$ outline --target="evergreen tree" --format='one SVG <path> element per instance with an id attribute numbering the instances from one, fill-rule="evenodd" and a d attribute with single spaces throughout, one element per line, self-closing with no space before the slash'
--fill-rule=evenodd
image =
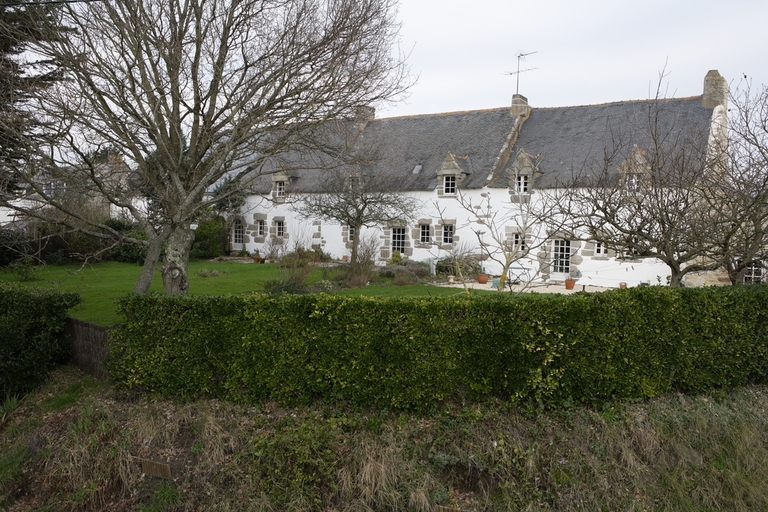
<path id="1" fill-rule="evenodd" d="M 0 193 L 12 192 L 16 187 L 14 168 L 26 162 L 28 153 L 25 148 L 37 142 L 43 137 L 50 137 L 52 133 L 39 130 L 42 122 L 36 117 L 33 109 L 28 108 L 27 101 L 34 90 L 47 87 L 60 77 L 56 64 L 37 59 L 26 50 L 31 42 L 49 40 L 58 37 L 61 31 L 54 23 L 53 12 L 54 7 L 49 5 L 27 4 L 16 1 L 0 0 Z"/>

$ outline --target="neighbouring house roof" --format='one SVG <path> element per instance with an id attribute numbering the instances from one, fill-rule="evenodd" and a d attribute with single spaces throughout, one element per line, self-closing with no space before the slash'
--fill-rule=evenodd
<path id="1" fill-rule="evenodd" d="M 437 173 L 446 157 L 452 156 L 464 175 L 460 188 L 469 189 L 484 187 L 505 188 L 509 185 L 508 177 L 518 152 L 523 151 L 535 161 L 538 173 L 535 188 L 549 188 L 573 182 L 575 172 L 582 177 L 602 172 L 606 154 L 617 154 L 616 166 L 634 146 L 643 148 L 651 144 L 651 126 L 656 126 L 656 132 L 667 142 L 683 139 L 706 145 L 713 109 L 702 107 L 702 96 L 653 101 L 628 101 L 595 105 L 547 108 L 532 108 L 515 137 L 511 137 L 519 117 L 510 115 L 510 107 L 472 111 L 373 119 L 363 126 L 352 122 L 339 124 L 333 137 L 346 155 L 356 154 L 362 158 L 355 165 L 361 172 L 375 174 L 393 190 L 414 191 L 433 191 L 438 182 Z M 290 192 L 323 192 L 330 174 L 319 169 L 346 165 L 344 158 L 311 151 L 302 155 L 294 153 L 272 163 L 267 172 L 282 170 L 290 177 Z M 272 185 L 271 176 L 259 177 L 252 187 L 256 193 L 268 193 Z M 503 152 L 507 141 L 515 142 L 508 152 Z"/>

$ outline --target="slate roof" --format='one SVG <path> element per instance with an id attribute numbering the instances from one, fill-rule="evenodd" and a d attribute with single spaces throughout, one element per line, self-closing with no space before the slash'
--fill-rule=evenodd
<path id="1" fill-rule="evenodd" d="M 628 101 L 596 105 L 532 109 L 530 116 L 523 124 L 517 141 L 501 174 L 491 182 L 487 181 L 517 118 L 510 115 L 510 107 L 482 110 L 374 119 L 368 122 L 361 133 L 356 132 L 351 121 L 347 126 L 348 136 L 359 135 L 354 147 L 369 161 L 358 166 L 366 173 L 374 174 L 387 183 L 392 190 L 431 191 L 437 186 L 437 172 L 446 156 L 451 153 L 465 175 L 461 188 L 468 189 L 486 187 L 506 188 L 508 184 L 507 174 L 519 149 L 536 158 L 541 176 L 535 183 L 535 188 L 548 188 L 571 182 L 573 173 L 595 173 L 602 169 L 606 150 L 612 151 L 618 148 L 619 154 L 626 156 L 634 145 L 644 149 L 649 143 L 649 112 L 658 112 L 658 132 L 677 138 L 696 139 L 698 144 L 705 144 L 713 109 L 701 107 L 701 96 L 687 98 L 663 100 L 660 107 L 654 111 L 650 101 Z M 312 162 L 321 162 L 325 165 L 342 163 L 333 157 L 312 155 L 299 157 L 295 155 L 284 158 L 281 164 L 273 164 L 270 169 L 286 168 L 291 180 L 289 192 L 321 192 L 330 174 L 319 170 Z M 271 177 L 265 176 L 253 188 L 266 194 L 271 189 Z"/>
<path id="2" fill-rule="evenodd" d="M 606 152 L 618 151 L 618 157 L 611 162 L 618 165 L 635 145 L 642 149 L 647 149 L 651 145 L 650 128 L 655 123 L 657 136 L 672 145 L 680 137 L 683 143 L 694 143 L 701 149 L 706 143 L 713 109 L 701 107 L 701 96 L 687 98 L 666 100 L 656 107 L 648 101 L 629 101 L 586 106 L 547 108 L 534 108 L 530 117 L 523 126 L 516 147 L 532 155 L 538 155 L 539 171 L 544 174 L 536 182 L 537 188 L 551 188 L 571 181 L 574 173 L 590 175 L 602 171 Z"/>

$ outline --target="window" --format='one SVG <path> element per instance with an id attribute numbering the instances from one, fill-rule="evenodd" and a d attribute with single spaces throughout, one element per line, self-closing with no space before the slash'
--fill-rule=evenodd
<path id="1" fill-rule="evenodd" d="M 233 243 L 238 244 L 242 244 L 244 240 L 244 232 L 243 223 L 238 219 L 236 219 L 233 224 Z"/>
<path id="2" fill-rule="evenodd" d="M 595 248 L 594 252 L 595 256 L 606 256 L 607 254 L 607 249 L 604 244 L 603 242 L 595 242 Z"/>
<path id="3" fill-rule="evenodd" d="M 348 239 L 350 242 L 354 241 L 356 233 L 355 227 L 353 226 L 349 226 L 348 229 Z"/>
<path id="4" fill-rule="evenodd" d="M 527 249 L 525 238 L 524 234 L 520 233 L 514 233 L 512 243 L 513 241 L 513 251 L 526 251 Z"/>
<path id="5" fill-rule="evenodd" d="M 256 223 L 257 231 L 257 236 L 261 237 L 265 237 L 266 227 L 266 222 L 263 220 L 257 220 L 257 225 Z"/>
<path id="6" fill-rule="evenodd" d="M 570 273 L 570 268 L 571 244 L 569 240 L 555 240 L 554 243 L 553 266 L 553 273 Z"/>
<path id="7" fill-rule="evenodd" d="M 442 240 L 444 244 L 451 244 L 453 243 L 455 228 L 454 224 L 444 224 L 442 227 L 442 234 L 443 232 Z"/>
<path id="8" fill-rule="evenodd" d="M 431 243 L 431 239 L 430 224 L 419 224 L 419 240 L 421 244 L 427 244 Z"/>
<path id="9" fill-rule="evenodd" d="M 443 177 L 444 181 L 444 194 L 456 194 L 456 175 L 447 175 Z"/>
<path id="10" fill-rule="evenodd" d="M 275 222 L 275 229 L 276 237 L 277 237 L 281 238 L 285 236 L 285 222 L 282 220 L 278 220 L 276 221 Z"/>
<path id="11" fill-rule="evenodd" d="M 286 185 L 285 181 L 276 181 L 275 184 L 275 197 L 285 197 L 285 185 Z"/>
<path id="12" fill-rule="evenodd" d="M 763 269 L 761 263 L 753 263 L 746 266 L 744 271 L 743 278 L 743 284 L 760 284 L 763 280 Z"/>
<path id="13" fill-rule="evenodd" d="M 393 252 L 397 250 L 400 254 L 404 254 L 405 250 L 405 238 L 406 234 L 405 232 L 405 228 L 401 227 L 392 228 L 392 242 L 391 247 Z"/>
<path id="14" fill-rule="evenodd" d="M 638 173 L 630 173 L 625 176 L 625 187 L 628 192 L 640 192 L 642 181 L 643 176 Z"/>
<path id="15" fill-rule="evenodd" d="M 528 193 L 529 176 L 525 175 L 518 175 L 516 179 L 516 193 Z"/>

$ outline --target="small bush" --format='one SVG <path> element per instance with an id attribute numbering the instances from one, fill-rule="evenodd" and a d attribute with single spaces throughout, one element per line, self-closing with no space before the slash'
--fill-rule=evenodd
<path id="1" fill-rule="evenodd" d="M 226 221 L 223 217 L 217 216 L 212 218 L 200 221 L 195 232 L 195 238 L 190 253 L 191 259 L 211 259 L 224 254 L 226 249 L 229 235 L 226 225 Z"/>
<path id="2" fill-rule="evenodd" d="M 108 254 L 107 259 L 120 262 L 139 264 L 143 264 L 148 250 L 147 246 L 125 241 L 122 241 Z M 147 236 L 145 232 L 138 230 L 133 230 L 125 233 L 126 237 L 134 238 L 138 240 L 147 240 Z"/>
<path id="3" fill-rule="evenodd" d="M 396 267 L 394 279 L 394 284 L 398 286 L 403 286 L 408 285 L 415 284 L 419 282 L 419 278 L 413 273 L 406 268 L 402 267 Z"/>
<path id="4" fill-rule="evenodd" d="M 40 279 L 40 269 L 36 266 L 32 257 L 28 256 L 12 264 L 7 267 L 16 275 L 17 275 L 20 281 L 25 282 L 32 281 Z"/>

